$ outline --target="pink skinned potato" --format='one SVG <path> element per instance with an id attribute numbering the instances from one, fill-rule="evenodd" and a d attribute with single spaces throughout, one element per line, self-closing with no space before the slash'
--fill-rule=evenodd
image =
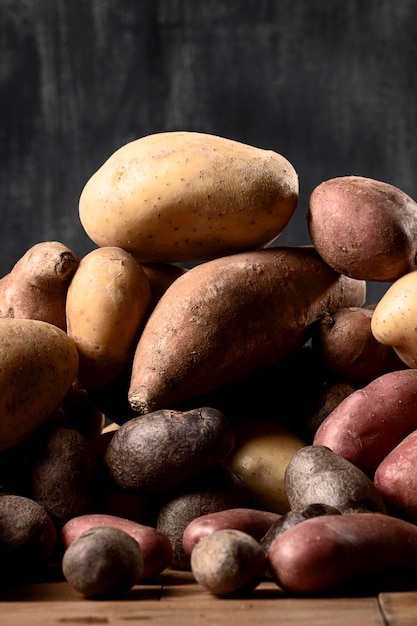
<path id="1" fill-rule="evenodd" d="M 376 470 L 374 478 L 375 485 L 381 494 L 387 506 L 394 514 L 407 519 L 417 524 L 417 476 L 416 472 L 417 460 L 417 429 L 402 440 L 398 444 L 382 461 Z"/>
<path id="2" fill-rule="evenodd" d="M 368 476 L 372 476 L 380 463 L 386 456 L 404 437 L 417 428 L 417 369 L 406 369 L 387 373 L 377 378 L 364 387 L 353 392 L 348 396 L 326 417 L 317 430 L 312 444 L 326 446 L 358 467 Z"/>
<path id="3" fill-rule="evenodd" d="M 127 533 L 137 541 L 141 549 L 144 562 L 144 567 L 142 575 L 142 579 L 152 578 L 160 573 L 171 564 L 172 554 L 172 546 L 168 538 L 163 533 L 152 527 L 146 525 L 113 515 L 96 513 L 78 516 L 71 519 L 64 525 L 60 532 L 60 540 L 65 551 L 81 534 L 89 529 L 104 526 L 109 526 L 117 528 Z"/>
<path id="4" fill-rule="evenodd" d="M 281 515 L 277 513 L 255 509 L 240 507 L 242 508 L 234 508 L 203 515 L 196 518 L 190 522 L 184 531 L 183 538 L 183 546 L 186 553 L 190 556 L 194 547 L 202 538 L 219 530 L 239 530 L 248 534 L 258 541 L 262 538 L 274 523 Z"/>
<path id="5" fill-rule="evenodd" d="M 410 522 L 382 513 L 358 513 L 346 515 L 330 515 L 317 517 L 306 520 L 287 530 L 276 538 L 270 545 L 268 553 L 268 567 L 272 578 L 281 588 L 292 593 L 309 594 L 319 593 L 344 584 L 354 582 L 360 578 L 362 589 L 365 574 L 370 583 L 395 571 L 397 576 L 404 576 L 404 580 L 417 573 L 417 527 Z"/>

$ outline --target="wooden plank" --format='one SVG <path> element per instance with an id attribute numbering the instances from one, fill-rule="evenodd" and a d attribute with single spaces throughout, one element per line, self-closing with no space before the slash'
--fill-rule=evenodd
<path id="1" fill-rule="evenodd" d="M 308 625 L 313 626 L 331 626 L 344 623 L 349 615 L 349 626 L 384 626 L 376 597 L 346 598 L 333 597 L 327 598 L 290 598 L 272 582 L 264 581 L 248 598 L 222 599 L 215 597 L 194 582 L 193 576 L 189 572 L 163 575 L 159 583 L 135 586 L 125 598 L 116 600 L 89 600 L 82 597 L 65 582 L 42 583 L 21 586 L 7 593 L 0 594 L 0 624 L 17 623 L 21 626 L 38 626 L 82 624 L 105 624 L 109 626 L 123 626 L 135 622 L 148 622 L 155 626 L 193 626 L 197 623 L 203 626 L 221 626 L 237 624 L 241 626 L 284 626 Z"/>
<path id="2" fill-rule="evenodd" d="M 409 591 L 407 592 L 384 592 L 379 595 L 379 601 L 381 609 L 389 626 L 416 626 L 417 622 L 417 591 Z"/>

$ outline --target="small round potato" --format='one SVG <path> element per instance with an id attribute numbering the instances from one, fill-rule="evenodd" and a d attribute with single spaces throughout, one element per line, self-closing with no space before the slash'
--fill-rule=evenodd
<path id="1" fill-rule="evenodd" d="M 202 538 L 191 553 L 191 569 L 198 583 L 207 589 L 213 594 L 219 596 L 230 596 L 246 594 L 253 590 L 261 580 L 265 572 L 266 566 L 266 555 L 259 543 L 251 536 L 242 531 L 234 529 L 222 529 Z"/>
<path id="2" fill-rule="evenodd" d="M 93 598 L 120 595 L 124 594 L 136 584 L 142 575 L 143 561 L 141 550 L 137 541 L 124 531 L 118 528 L 102 526 L 88 529 L 78 537 L 67 549 L 64 553 L 62 561 L 62 570 L 65 578 L 70 585 L 86 597 Z"/>

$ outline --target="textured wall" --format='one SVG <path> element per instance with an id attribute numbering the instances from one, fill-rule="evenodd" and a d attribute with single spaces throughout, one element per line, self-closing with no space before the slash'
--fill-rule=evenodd
<path id="1" fill-rule="evenodd" d="M 92 246 L 78 221 L 78 199 L 84 183 L 107 156 L 124 143 L 147 133 L 185 128 L 218 134 L 282 152 L 293 164 L 300 175 L 301 196 L 297 212 L 278 243 L 294 245 L 309 242 L 305 218 L 309 193 L 320 181 L 337 175 L 359 174 L 390 182 L 417 199 L 417 3 L 413 0 L 331 0 L 0 0 L 0 274 L 4 274 L 28 247 L 39 240 L 59 239 L 81 256 Z M 384 286 L 370 286 L 370 301 Z"/>

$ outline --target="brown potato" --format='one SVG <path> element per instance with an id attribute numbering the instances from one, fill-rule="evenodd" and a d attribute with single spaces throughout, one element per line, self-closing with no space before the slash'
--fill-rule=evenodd
<path id="1" fill-rule="evenodd" d="M 0 494 L 0 558 L 1 562 L 0 581 L 5 584 L 34 581 L 42 575 L 50 564 L 57 542 L 57 532 L 52 519 L 44 507 L 30 498 L 20 495 Z"/>
<path id="2" fill-rule="evenodd" d="M 350 382 L 357 386 L 364 386 L 379 376 L 388 372 L 405 368 L 404 364 L 392 347 L 381 343 L 374 337 L 371 328 L 373 310 L 368 307 L 343 307 L 332 313 L 325 314 L 314 328 L 312 343 L 314 350 L 316 350 L 329 379 L 333 380 Z"/>
<path id="3" fill-rule="evenodd" d="M 49 323 L 37 320 L 0 318 L 0 386 L 2 390 L 0 402 L 0 453 L 22 442 L 46 421 L 59 406 L 71 387 L 77 374 L 78 366 L 78 354 L 76 346 L 64 331 Z"/>
<path id="4" fill-rule="evenodd" d="M 66 296 L 69 284 L 79 264 L 79 260 L 73 252 L 65 245 L 56 241 L 46 241 L 34 245 L 20 258 L 9 273 L 0 279 L 0 316 L 21 319 L 28 319 L 41 320 L 55 325 L 61 329 L 66 331 Z"/>
<path id="5" fill-rule="evenodd" d="M 215 532 L 205 537 L 196 545 L 191 554 L 191 569 L 197 582 L 208 590 L 214 595 L 224 597 L 247 595 L 257 586 L 263 577 L 266 567 L 266 556 L 259 543 L 251 535 L 235 529 L 223 529 Z"/>
<path id="6" fill-rule="evenodd" d="M 280 360 L 305 343 L 310 335 L 312 325 L 327 311 L 332 311 L 342 306 L 361 306 L 365 301 L 366 287 L 364 283 L 337 274 L 322 260 L 311 246 L 292 248 L 276 248 L 232 255 L 198 265 L 173 282 L 161 298 L 149 317 L 138 342 L 134 357 L 128 397 L 134 411 L 143 414 L 162 408 L 171 407 L 211 391 Z"/>
<path id="7" fill-rule="evenodd" d="M 193 479 L 180 484 L 175 488 L 162 495 L 162 502 L 157 517 L 156 528 L 168 537 L 173 547 L 172 566 L 181 569 L 190 569 L 190 557 L 185 551 L 183 543 L 184 531 L 192 520 L 203 515 L 233 508 L 247 508 L 250 503 L 250 494 L 244 482 L 239 475 L 224 464 L 217 464 L 209 468 Z"/>
<path id="8" fill-rule="evenodd" d="M 302 510 L 312 504 L 321 504 L 333 507 L 345 514 L 364 511 L 375 512 L 386 512 L 385 504 L 381 495 L 370 478 L 354 465 L 325 446 L 317 445 L 311 445 L 303 448 L 296 452 L 287 466 L 285 474 L 285 486 L 291 510 Z"/>
<path id="9" fill-rule="evenodd" d="M 68 583 L 75 589 L 86 597 L 95 598 L 123 595 L 133 587 L 141 577 L 143 569 L 143 559 L 140 547 L 136 540 L 130 535 L 119 528 L 102 526 L 91 528 L 83 533 L 68 547 L 63 556 L 62 563 L 62 571 Z"/>
<path id="10" fill-rule="evenodd" d="M 97 497 L 98 463 L 86 440 L 79 431 L 73 428 L 58 426 L 39 430 L 33 440 L 33 460 L 30 470 L 30 480 L 31 496 L 34 500 L 43 505 L 53 519 L 57 527 L 61 527 L 72 517 L 94 511 L 97 505 Z"/>

